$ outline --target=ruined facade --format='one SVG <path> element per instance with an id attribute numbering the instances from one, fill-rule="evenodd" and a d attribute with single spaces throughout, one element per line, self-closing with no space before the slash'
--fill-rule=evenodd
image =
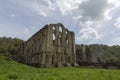
<path id="1" fill-rule="evenodd" d="M 76 45 L 76 53 L 77 57 L 76 55 L 77 61 L 77 63 L 86 62 L 91 62 L 91 56 L 92 56 L 89 49 L 87 45 Z"/>
<path id="2" fill-rule="evenodd" d="M 75 66 L 76 64 L 76 59 L 75 42 L 75 38 L 74 33 L 65 28 L 61 23 L 57 23 L 59 24 L 53 24 L 47 25 L 45 26 L 41 29 L 35 34 L 27 41 L 22 45 L 21 46 L 18 52 L 19 54 L 18 53 L 19 59 L 19 61 L 24 63 L 27 64 L 35 66 L 44 67 L 51 67 L 52 65 L 52 67 L 56 66 L 54 67 L 69 66 Z"/>

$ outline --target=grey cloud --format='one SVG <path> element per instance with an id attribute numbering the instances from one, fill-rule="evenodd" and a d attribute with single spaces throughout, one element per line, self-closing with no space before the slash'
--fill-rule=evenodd
<path id="1" fill-rule="evenodd" d="M 105 18 L 104 17 L 104 12 L 109 6 L 108 2 L 106 1 L 108 0 L 86 0 L 88 1 L 84 1 L 79 7 L 80 10 L 83 11 L 82 16 L 83 16 L 83 20 L 89 20 L 87 19 L 92 20 L 97 20 Z"/>
<path id="2" fill-rule="evenodd" d="M 82 39 L 89 41 L 88 42 L 92 39 L 99 39 L 101 38 L 100 35 L 102 34 L 97 32 L 99 31 L 97 27 L 101 25 L 100 24 L 104 23 L 104 22 L 107 16 L 108 18 L 109 16 L 110 15 L 106 14 L 106 11 L 111 9 L 111 4 L 108 3 L 108 0 L 87 0 L 85 1 L 84 1 L 80 4 L 78 9 L 75 10 L 77 11 L 73 12 L 79 16 L 82 16 L 82 18 L 78 19 L 80 23 L 79 26 L 80 24 L 80 31 L 82 31 L 81 34 L 81 38 L 82 36 L 81 40 L 82 42 Z"/>
<path id="3" fill-rule="evenodd" d="M 103 14 L 108 10 L 108 12 L 111 8 L 111 4 L 108 4 L 107 0 L 4 0 L 6 1 L 2 0 L 0 2 L 0 28 L 0 35 L 6 35 L 10 36 L 10 35 L 21 38 L 26 40 L 27 39 L 37 31 L 38 30 L 31 29 L 32 26 L 34 26 L 38 29 L 39 29 L 45 25 L 45 24 L 56 23 L 60 22 L 64 24 L 66 28 L 67 28 L 72 31 L 75 32 L 76 38 L 76 43 L 86 43 L 84 44 L 93 43 L 106 43 L 113 38 L 119 37 L 120 33 L 118 28 L 114 27 L 114 23 L 115 23 L 114 19 L 118 18 L 120 15 L 120 10 L 119 8 L 113 9 L 111 14 L 113 15 L 109 15 L 112 17 L 112 20 L 111 20 L 106 23 L 105 21 L 106 15 Z M 12 26 L 16 27 L 14 28 L 14 32 L 16 33 L 8 33 L 11 32 L 13 28 Z M 19 33 L 23 32 L 23 30 L 25 34 L 23 35 L 17 33 Z M 98 26 L 99 23 L 100 25 L 100 27 L 96 27 Z M 65 15 L 61 14 L 64 13 L 65 13 Z M 112 34 L 111 31 L 114 31 Z M 101 34 L 103 35 L 101 38 Z M 116 25 L 118 25 L 117 22 Z M 4 27 L 4 28 L 2 27 L 3 25 Z M 118 41 L 120 40 L 118 39 L 117 39 Z M 5 22 L 7 23 L 2 23 Z M 5 28 L 6 25 L 6 29 Z"/>
<path id="4" fill-rule="evenodd" d="M 99 39 L 98 33 L 96 32 L 97 31 L 92 28 L 83 28 L 85 29 L 81 29 L 80 32 L 82 35 L 81 34 L 81 39 Z"/>

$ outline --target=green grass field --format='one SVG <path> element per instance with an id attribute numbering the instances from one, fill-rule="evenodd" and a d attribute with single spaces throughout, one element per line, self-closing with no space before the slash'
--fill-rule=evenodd
<path id="1" fill-rule="evenodd" d="M 120 80 L 120 70 L 112 70 L 102 69 L 98 69 L 82 68 L 69 67 L 59 68 L 36 68 L 29 66 L 24 65 L 16 62 L 8 58 L 5 57 L 1 57 L 0 55 L 0 80 Z"/>

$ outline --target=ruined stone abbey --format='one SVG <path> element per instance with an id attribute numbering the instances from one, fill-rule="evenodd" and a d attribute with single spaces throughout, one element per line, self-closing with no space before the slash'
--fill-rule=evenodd
<path id="1" fill-rule="evenodd" d="M 61 23 L 57 23 L 59 24 L 54 24 L 46 25 L 36 33 L 28 40 L 22 45 L 21 46 L 18 52 L 20 53 L 18 55 L 20 60 L 19 61 L 23 63 L 35 66 L 42 67 L 55 67 L 70 66 L 74 66 L 78 65 L 76 63 L 76 56 L 75 41 L 75 37 L 74 33 L 65 28 Z"/>

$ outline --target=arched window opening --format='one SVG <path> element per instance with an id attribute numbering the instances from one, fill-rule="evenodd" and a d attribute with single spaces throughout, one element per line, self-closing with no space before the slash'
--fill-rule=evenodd
<path id="1" fill-rule="evenodd" d="M 54 64 L 55 60 L 55 55 L 53 55 L 52 58 L 52 64 Z"/>
<path id="2" fill-rule="evenodd" d="M 59 32 L 62 32 L 62 28 L 63 27 L 59 26 Z"/>
<path id="3" fill-rule="evenodd" d="M 68 44 L 69 43 L 67 39 L 66 43 Z"/>
<path id="4" fill-rule="evenodd" d="M 63 56 L 61 56 L 61 62 L 63 62 Z"/>
<path id="5" fill-rule="evenodd" d="M 56 37 L 55 38 L 55 34 L 54 33 L 52 37 L 54 41 Z"/>
<path id="6" fill-rule="evenodd" d="M 62 37 L 60 34 L 59 36 L 60 40 Z"/>
<path id="7" fill-rule="evenodd" d="M 55 30 L 55 26 L 53 26 L 52 29 Z"/>
<path id="8" fill-rule="evenodd" d="M 66 34 L 68 34 L 68 31 L 65 31 Z"/>
<path id="9" fill-rule="evenodd" d="M 59 35 L 60 45 L 62 44 L 62 37 L 63 36 Z"/>
<path id="10" fill-rule="evenodd" d="M 46 55 L 46 63 L 49 63 L 49 55 Z"/>
<path id="11" fill-rule="evenodd" d="M 70 63 L 71 62 L 70 55 L 68 58 L 68 63 Z"/>

